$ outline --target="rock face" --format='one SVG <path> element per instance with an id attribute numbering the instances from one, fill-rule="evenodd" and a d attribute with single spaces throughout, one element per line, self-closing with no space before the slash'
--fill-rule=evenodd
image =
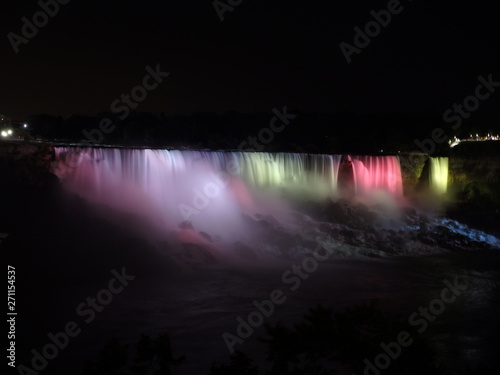
<path id="1" fill-rule="evenodd" d="M 399 155 L 402 174 L 403 184 L 403 190 L 407 196 L 408 195 L 414 193 L 422 183 L 423 179 L 427 178 L 426 173 L 425 175 L 424 170 L 428 161 L 429 157 L 426 153 L 415 153 L 403 154 Z"/>
<path id="2" fill-rule="evenodd" d="M 482 210 L 495 211 L 500 209 L 500 141 L 486 141 L 484 142 L 464 142 L 455 147 L 450 149 L 448 155 L 438 155 L 449 157 L 448 188 L 448 196 L 451 201 L 461 205 L 465 205 Z M 429 181 L 429 155 L 416 153 L 410 154 L 401 154 L 400 157 L 405 195 L 411 195 L 427 189 Z"/>
<path id="3" fill-rule="evenodd" d="M 43 223 L 46 233 L 53 233 L 55 229 L 49 224 L 55 222 L 59 219 L 56 214 L 60 194 L 60 185 L 57 177 L 50 172 L 50 165 L 54 150 L 49 145 L 36 143 L 8 141 L 0 141 L 0 233 L 9 233 L 9 238 L 21 238 L 30 232 L 30 228 L 41 228 Z M 31 232 L 31 237 L 39 239 L 39 233 Z M 36 240 L 28 239 L 35 242 L 30 245 L 38 245 L 37 250 L 42 247 Z"/>
<path id="4" fill-rule="evenodd" d="M 52 146 L 42 143 L 37 143 L 9 141 L 0 141 L 0 191 L 5 192 L 12 191 L 19 192 L 25 189 L 39 188 L 51 186 L 57 183 L 57 177 L 50 173 L 50 165 L 54 158 L 54 150 Z"/>
<path id="5" fill-rule="evenodd" d="M 461 144 L 452 149 L 450 153 L 449 176 L 450 191 L 456 198 L 460 202 L 474 205 L 482 209 L 500 209 L 500 142 L 471 142 Z"/>

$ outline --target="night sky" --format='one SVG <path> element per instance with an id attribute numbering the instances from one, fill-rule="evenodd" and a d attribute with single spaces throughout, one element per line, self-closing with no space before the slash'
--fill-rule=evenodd
<path id="1" fill-rule="evenodd" d="M 170 75 L 137 106 L 138 111 L 172 114 L 212 111 L 220 114 L 232 110 L 243 112 L 269 112 L 275 107 L 287 106 L 304 112 L 401 113 L 419 114 L 441 113 L 474 92 L 478 76 L 491 74 L 500 82 L 499 64 L 498 15 L 493 2 L 481 5 L 477 2 L 457 2 L 401 1 L 402 12 L 393 16 L 390 22 L 360 53 L 351 55 L 352 61 L 349 65 L 339 46 L 342 41 L 354 45 L 355 25 L 363 29 L 373 18 L 369 11 L 387 9 L 388 1 L 333 1 L 325 2 L 245 0 L 223 14 L 224 22 L 220 20 L 212 1 L 121 1 L 73 0 L 60 8 L 27 44 L 20 44 L 17 55 L 8 37 L 10 31 L 22 37 L 23 16 L 30 20 L 41 9 L 37 1 L 3 0 L 2 5 L 2 56 L 0 60 L 0 112 L 20 121 L 30 115 L 45 113 L 53 115 L 94 114 L 109 110 L 112 102 L 142 82 L 147 66 L 159 66 Z M 473 117 L 499 123 L 498 105 L 500 97 L 497 93 L 482 103 Z"/>

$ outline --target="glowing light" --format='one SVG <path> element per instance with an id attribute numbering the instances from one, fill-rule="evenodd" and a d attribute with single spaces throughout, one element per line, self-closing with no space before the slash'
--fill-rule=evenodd
<path id="1" fill-rule="evenodd" d="M 476 136 L 470 135 L 469 138 L 461 139 L 460 139 L 455 136 L 448 141 L 449 144 L 451 148 L 452 148 L 463 142 L 468 142 L 489 141 L 499 141 L 500 139 L 500 135 L 492 135 L 489 133 L 485 136 L 480 137 L 477 133 Z"/>
<path id="2" fill-rule="evenodd" d="M 446 157 L 430 157 L 430 170 L 429 175 L 430 181 L 430 187 L 431 191 L 440 195 L 447 193 L 448 177 L 448 173 L 449 159 Z"/>
<path id="3" fill-rule="evenodd" d="M 3 137 L 7 137 L 8 134 L 6 133 L 8 132 L 2 131 L 1 134 Z"/>

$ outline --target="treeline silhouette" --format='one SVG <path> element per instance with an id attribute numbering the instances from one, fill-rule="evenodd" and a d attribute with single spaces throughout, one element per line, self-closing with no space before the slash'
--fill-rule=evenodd
<path id="1" fill-rule="evenodd" d="M 301 322 L 290 328 L 281 323 L 272 326 L 266 324 L 266 336 L 259 340 L 268 347 L 263 347 L 267 354 L 267 369 L 263 370 L 246 354 L 237 350 L 230 357 L 228 363 L 222 364 L 213 363 L 206 373 L 212 375 L 307 375 L 362 374 L 411 375 L 415 374 L 444 375 L 482 375 L 497 374 L 497 367 L 490 361 L 484 361 L 477 365 L 472 366 L 467 363 L 453 363 L 452 368 L 438 359 L 443 356 L 437 344 L 432 342 L 432 337 L 437 333 L 417 334 L 405 316 L 391 314 L 380 307 L 376 299 L 366 304 L 357 305 L 342 312 L 334 313 L 332 309 L 319 305 L 310 309 Z M 111 339 L 100 352 L 97 360 L 87 361 L 82 375 L 126 375 L 137 374 L 166 375 L 175 373 L 177 367 L 182 366 L 185 361 L 189 361 L 188 357 L 175 357 L 168 334 L 161 334 L 152 340 L 149 336 L 142 335 L 136 347 L 134 359 L 129 358 L 128 346 L 120 344 L 116 338 Z M 391 360 L 389 365 L 382 370 L 373 365 L 375 358 L 381 353 L 385 353 L 381 347 L 382 342 L 389 346 L 402 331 L 410 332 L 412 339 L 411 345 L 401 348 L 400 353 Z M 371 370 L 366 370 L 367 362 L 372 362 Z"/>
<path id="2" fill-rule="evenodd" d="M 201 112 L 177 115 L 156 114 L 144 112 L 132 112 L 124 119 L 118 118 L 116 114 L 104 112 L 94 116 L 84 115 L 73 115 L 67 118 L 45 114 L 34 115 L 29 118 L 31 137 L 48 141 L 71 142 L 89 141 L 97 146 L 102 144 L 174 148 L 207 149 L 246 149 L 253 148 L 259 151 L 270 151 L 326 153 L 386 153 L 409 152 L 417 149 L 415 140 L 429 138 L 435 128 L 441 127 L 447 136 L 465 136 L 471 133 L 497 132 L 498 130 L 488 124 L 471 122 L 463 125 L 460 129 L 454 130 L 438 116 L 422 116 L 403 114 L 376 114 L 366 115 L 347 113 L 320 114 L 316 113 L 303 113 L 288 107 L 288 113 L 298 115 L 279 132 L 274 132 L 269 141 L 269 130 L 265 142 L 258 135 L 262 129 L 270 127 L 270 121 L 274 116 L 273 112 L 247 113 L 229 112 L 222 114 L 210 112 Z M 103 132 L 99 130 L 102 119 L 109 119 L 108 132 Z M 438 145 L 437 152 L 446 152 L 448 145 L 444 143 Z M 248 137 L 255 137 L 258 147 L 252 147 L 248 142 Z"/>

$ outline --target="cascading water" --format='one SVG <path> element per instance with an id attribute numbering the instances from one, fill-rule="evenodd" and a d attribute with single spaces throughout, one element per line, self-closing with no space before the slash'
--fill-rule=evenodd
<path id="1" fill-rule="evenodd" d="M 244 256 L 253 259 L 263 256 L 292 258 L 311 251 L 318 245 L 339 251 L 343 254 L 376 254 L 406 252 L 430 253 L 437 249 L 428 243 L 435 243 L 444 224 L 453 234 L 458 224 L 445 223 L 442 218 L 431 219 L 411 208 L 399 209 L 408 204 L 403 195 L 401 171 L 398 157 L 392 156 L 316 155 L 312 154 L 192 151 L 171 150 L 57 147 L 54 171 L 68 190 L 96 203 L 98 207 L 108 206 L 114 208 L 110 213 L 128 227 L 146 235 L 159 250 L 164 242 L 175 257 L 189 256 L 191 262 L 193 251 L 201 256 L 201 261 L 218 257 Z M 448 159 L 444 158 L 433 158 L 430 165 L 431 185 L 436 192 L 446 192 Z M 497 247 L 497 240 L 477 231 L 460 229 L 459 238 L 452 238 L 449 247 L 465 248 L 478 238 Z M 398 241 L 394 240 L 395 233 L 399 236 Z M 430 221 L 422 228 L 421 223 Z"/>
<path id="2" fill-rule="evenodd" d="M 56 174 L 74 188 L 83 187 L 86 195 L 93 194 L 99 196 L 108 195 L 113 184 L 118 190 L 128 189 L 133 186 L 154 199 L 164 199 L 167 191 L 169 196 L 181 194 L 185 183 L 205 178 L 204 174 L 216 174 L 221 172 L 242 180 L 249 188 L 282 188 L 299 191 L 303 194 L 310 194 L 321 199 L 338 195 L 338 179 L 341 156 L 287 153 L 217 152 L 137 149 L 124 149 L 92 148 L 80 149 L 64 147 L 56 147 L 58 166 Z M 374 190 L 383 190 L 395 196 L 401 196 L 403 192 L 399 160 L 393 156 L 359 156 L 349 157 L 354 173 L 355 190 L 358 195 L 367 194 Z M 204 188 L 203 182 L 197 187 Z"/>
<path id="3" fill-rule="evenodd" d="M 448 181 L 448 171 L 449 159 L 446 157 L 429 157 L 429 177 L 430 191 L 438 195 L 441 195 L 447 193 Z"/>
<path id="4" fill-rule="evenodd" d="M 356 194 L 365 194 L 375 190 L 385 191 L 394 196 L 398 197 L 403 195 L 402 178 L 399 160 L 395 157 L 386 156 L 388 157 L 360 156 L 353 160 L 353 166 Z"/>
<path id="5" fill-rule="evenodd" d="M 173 230 L 185 221 L 189 221 L 196 230 L 225 238 L 234 234 L 233 240 L 245 233 L 242 215 L 271 214 L 276 217 L 287 210 L 289 198 L 302 198 L 319 201 L 345 197 L 358 198 L 382 191 L 398 199 L 403 195 L 401 173 L 398 158 L 393 156 L 350 156 L 352 172 L 352 191 L 347 191 L 339 173 L 342 159 L 342 155 L 322 155 L 285 153 L 220 152 L 138 149 L 81 148 L 56 147 L 55 173 L 69 190 L 91 201 L 117 208 L 125 212 L 131 212 L 148 218 L 157 225 Z"/>

